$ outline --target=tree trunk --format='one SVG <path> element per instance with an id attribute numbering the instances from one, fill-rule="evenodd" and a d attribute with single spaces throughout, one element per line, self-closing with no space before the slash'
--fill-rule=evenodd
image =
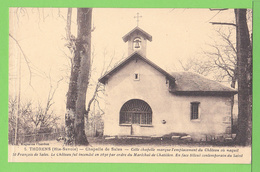
<path id="1" fill-rule="evenodd" d="M 249 110 L 248 119 L 248 126 L 247 135 L 248 137 L 247 144 L 251 145 L 252 143 L 252 71 L 253 73 L 252 68 L 252 35 L 251 35 L 249 51 L 248 61 L 247 68 L 247 79 L 248 87 L 249 101 L 248 99 L 249 103 L 248 106 Z"/>
<path id="2" fill-rule="evenodd" d="M 76 48 L 74 54 L 73 62 L 71 70 L 71 74 L 68 93 L 67 94 L 67 102 L 66 106 L 67 112 L 65 116 L 66 128 L 66 137 L 65 144 L 69 144 L 75 141 L 75 145 L 89 145 L 85 133 L 85 125 L 84 119 L 86 112 L 86 94 L 88 86 L 89 78 L 90 65 L 91 47 L 91 28 L 92 8 L 77 8 L 77 17 L 78 31 L 76 43 Z"/>
<path id="3" fill-rule="evenodd" d="M 234 116 L 233 118 L 234 114 L 233 116 L 234 104 L 234 96 L 235 95 L 231 96 L 231 134 L 233 134 L 234 127 L 233 126 L 233 120 Z M 235 86 L 237 79 L 236 80 L 237 76 L 236 77 L 237 73 L 236 75 L 237 71 L 236 73 L 237 69 L 236 67 L 234 74 L 233 78 L 232 76 L 231 87 L 234 88 L 235 88 Z"/>
<path id="4" fill-rule="evenodd" d="M 90 65 L 91 47 L 91 27 L 92 9 L 88 8 L 78 8 L 78 13 L 77 11 L 78 19 L 78 41 L 76 45 L 76 52 L 77 52 L 76 56 L 80 56 L 80 64 L 78 81 L 77 86 L 78 84 L 78 97 L 76 103 L 76 114 L 74 128 L 75 126 L 75 144 L 83 145 L 87 145 L 88 143 L 85 133 L 85 129 L 84 120 L 86 112 L 86 94 L 88 86 L 89 80 Z"/>
<path id="5" fill-rule="evenodd" d="M 249 51 L 250 41 L 246 15 L 246 9 L 235 9 L 236 22 L 237 44 L 237 48 L 238 70 L 238 122 L 238 129 L 236 139 L 236 143 L 240 145 L 245 145 L 247 141 L 248 120 L 249 112 L 249 101 L 248 103 L 249 97 L 248 93 L 247 74 L 247 60 L 249 55 Z"/>

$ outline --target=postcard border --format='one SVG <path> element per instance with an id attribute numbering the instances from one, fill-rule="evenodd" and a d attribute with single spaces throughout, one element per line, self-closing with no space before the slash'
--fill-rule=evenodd
<path id="1" fill-rule="evenodd" d="M 22 171 L 68 171 L 72 169 L 80 171 L 84 169 L 90 171 L 115 171 L 123 169 L 126 171 L 145 171 L 176 170 L 184 172 L 187 171 L 209 171 L 213 172 L 215 171 L 244 172 L 251 171 L 251 165 L 241 164 L 236 165 L 232 164 L 129 164 L 123 163 L 119 164 L 93 163 L 72 163 L 68 164 L 60 163 L 49 163 L 48 165 L 45 163 L 8 163 L 8 113 L 8 37 L 9 19 L 8 12 L 10 7 L 72 7 L 119 7 L 124 8 L 128 7 L 163 8 L 220 8 L 252 8 L 252 0 L 202 0 L 198 1 L 190 0 L 183 1 L 175 0 L 163 0 L 159 1 L 155 0 L 124 1 L 114 0 L 98 0 L 100 1 L 90 0 L 86 1 L 82 0 L 72 1 L 66 0 L 41 0 L 37 1 L 33 0 L 9 0 L 1 3 L 0 9 L 0 13 L 2 17 L 0 21 L 1 46 L 0 57 L 0 106 L 1 111 L 0 120 L 0 139 L 1 137 L 0 146 L 0 166 L 3 170 L 12 172 L 17 170 Z M 258 87 L 260 82 L 257 77 L 258 73 L 260 73 L 260 69 L 256 66 L 260 64 L 259 59 L 253 58 L 254 69 L 253 84 L 253 103 L 254 107 L 253 114 L 253 145 L 252 158 L 253 162 L 252 169 L 254 171 L 259 171 L 259 160 L 260 152 L 255 145 L 260 145 L 260 138 L 256 135 L 260 128 L 257 124 L 259 124 L 260 117 L 256 115 L 260 111 L 260 107 L 256 105 L 258 104 L 257 96 L 259 93 Z M 254 20 L 254 47 L 253 54 L 255 58 L 260 54 L 260 50 L 255 46 L 260 44 L 259 34 L 260 30 L 260 21 Z M 254 13 L 253 15 L 254 19 L 260 18 L 260 1 L 254 1 L 253 5 Z"/>

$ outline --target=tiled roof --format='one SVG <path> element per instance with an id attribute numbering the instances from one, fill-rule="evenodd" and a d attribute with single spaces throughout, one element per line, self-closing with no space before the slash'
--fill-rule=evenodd
<path id="1" fill-rule="evenodd" d="M 196 73 L 190 72 L 174 72 L 170 74 L 175 78 L 175 84 L 172 89 L 172 92 L 180 93 L 183 92 L 204 92 L 204 93 L 209 92 L 218 93 L 216 92 L 231 93 L 236 94 L 237 92 L 236 90 L 230 87 L 225 86 L 222 84 L 218 82 L 208 79 L 203 76 Z"/>

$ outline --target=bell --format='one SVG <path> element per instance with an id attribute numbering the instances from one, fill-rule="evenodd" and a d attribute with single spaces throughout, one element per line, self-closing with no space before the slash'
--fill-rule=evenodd
<path id="1" fill-rule="evenodd" d="M 135 48 L 140 48 L 140 46 L 139 42 L 136 42 L 135 44 Z"/>

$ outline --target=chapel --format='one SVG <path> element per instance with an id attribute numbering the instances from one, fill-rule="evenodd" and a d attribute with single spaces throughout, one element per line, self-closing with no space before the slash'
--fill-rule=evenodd
<path id="1" fill-rule="evenodd" d="M 99 81 L 105 85 L 106 95 L 106 105 L 104 119 L 104 136 L 141 137 L 162 137 L 168 135 L 189 135 L 192 139 L 200 141 L 204 139 L 223 139 L 231 137 L 231 99 L 238 92 L 231 88 L 192 72 L 179 72 L 169 73 L 151 61 L 146 55 L 147 45 L 148 41 L 152 42 L 152 36 L 137 26 L 129 32 L 123 37 L 123 41 L 128 43 L 128 57 L 101 77 Z"/>

